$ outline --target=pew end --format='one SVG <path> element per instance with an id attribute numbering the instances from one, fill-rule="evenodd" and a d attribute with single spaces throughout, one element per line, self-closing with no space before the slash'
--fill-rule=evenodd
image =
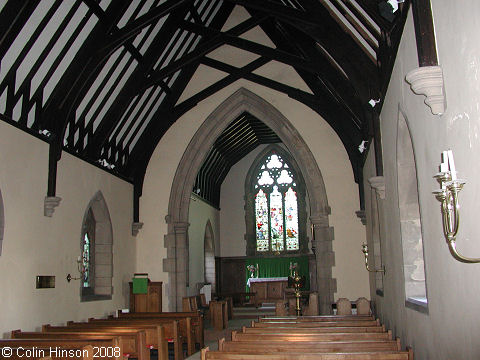
<path id="1" fill-rule="evenodd" d="M 408 353 L 408 360 L 414 360 L 413 348 L 409 346 L 408 347 L 407 345 L 406 350 Z"/>
<path id="2" fill-rule="evenodd" d="M 208 345 L 207 347 L 201 349 L 201 360 L 206 360 L 206 354 L 209 350 L 209 349 Z"/>
<path id="3" fill-rule="evenodd" d="M 397 337 L 396 340 L 397 346 L 397 350 L 400 351 L 401 351 L 401 342 L 399 337 Z"/>
<path id="4" fill-rule="evenodd" d="M 218 340 L 218 351 L 223 351 L 225 342 L 225 338 L 222 338 Z"/>

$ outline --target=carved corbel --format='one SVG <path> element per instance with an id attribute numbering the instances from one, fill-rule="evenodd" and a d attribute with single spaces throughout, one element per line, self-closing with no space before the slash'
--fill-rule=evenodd
<path id="1" fill-rule="evenodd" d="M 55 196 L 46 196 L 44 200 L 44 216 L 48 217 L 52 217 L 53 213 L 54 213 L 55 207 L 59 206 L 60 202 L 61 202 L 62 198 Z"/>
<path id="2" fill-rule="evenodd" d="M 439 66 L 423 66 L 425 67 L 420 67 L 409 72 L 406 76 L 406 80 L 410 85 L 413 92 L 419 95 L 425 95 L 426 99 L 424 100 L 425 104 L 431 108 L 431 112 L 435 115 L 440 115 L 444 113 L 446 106 L 446 101 L 444 91 L 444 84 L 442 68 Z"/>
<path id="3" fill-rule="evenodd" d="M 137 236 L 140 229 L 142 229 L 143 225 L 143 222 L 133 222 L 132 225 L 132 236 Z"/>
<path id="4" fill-rule="evenodd" d="M 376 192 L 380 199 L 385 199 L 385 178 L 382 176 L 375 176 L 377 177 L 372 177 L 367 180 L 370 184 L 370 186 L 376 190 Z"/>

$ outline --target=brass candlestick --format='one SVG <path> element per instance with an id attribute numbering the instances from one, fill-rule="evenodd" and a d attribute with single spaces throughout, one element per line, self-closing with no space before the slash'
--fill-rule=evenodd
<path id="1" fill-rule="evenodd" d="M 296 300 L 296 314 L 297 316 L 301 316 L 300 298 L 301 296 L 300 288 L 302 285 L 302 278 L 298 273 L 296 269 L 294 271 L 293 278 L 294 290 L 295 288 L 294 293 Z"/>

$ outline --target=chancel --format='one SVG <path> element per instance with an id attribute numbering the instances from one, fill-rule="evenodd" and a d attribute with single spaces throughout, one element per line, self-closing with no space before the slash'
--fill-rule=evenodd
<path id="1" fill-rule="evenodd" d="M 368 352 L 368 358 L 409 359 L 473 359 L 479 358 L 480 229 L 477 225 L 480 141 L 478 1 L 416 0 L 68 0 L 0 0 L 0 334 L 0 346 L 65 346 L 91 354 L 92 347 L 118 347 L 132 358 L 183 358 L 203 350 L 204 358 L 228 358 L 228 349 L 272 352 L 260 358 L 326 358 L 319 353 L 346 351 L 352 360 Z M 288 349 L 274 341 L 306 335 L 311 341 L 307 348 L 297 344 Z M 213 341 L 210 335 L 228 330 L 239 340 Z M 141 292 L 133 283 L 143 273 Z M 258 349 L 247 341 L 264 342 Z"/>

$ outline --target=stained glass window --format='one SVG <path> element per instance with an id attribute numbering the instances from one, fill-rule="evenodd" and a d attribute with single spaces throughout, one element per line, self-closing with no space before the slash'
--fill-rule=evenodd
<path id="1" fill-rule="evenodd" d="M 87 212 L 85 220 L 81 246 L 81 258 L 80 263 L 81 269 L 81 285 L 83 289 L 88 292 L 92 288 L 94 287 L 94 272 L 95 264 L 94 260 L 95 256 L 95 231 L 96 223 L 91 207 Z"/>
<path id="2" fill-rule="evenodd" d="M 83 287 L 89 287 L 90 285 L 90 248 L 91 244 L 90 239 L 88 233 L 84 233 L 83 250 L 82 258 L 83 276 Z"/>
<path id="3" fill-rule="evenodd" d="M 264 162 L 259 166 L 254 187 L 255 191 L 256 248 L 258 252 L 265 252 L 270 251 L 275 252 L 292 251 L 299 250 L 298 221 L 298 207 L 295 177 L 286 162 L 277 154 L 274 152 L 265 158 Z"/>

